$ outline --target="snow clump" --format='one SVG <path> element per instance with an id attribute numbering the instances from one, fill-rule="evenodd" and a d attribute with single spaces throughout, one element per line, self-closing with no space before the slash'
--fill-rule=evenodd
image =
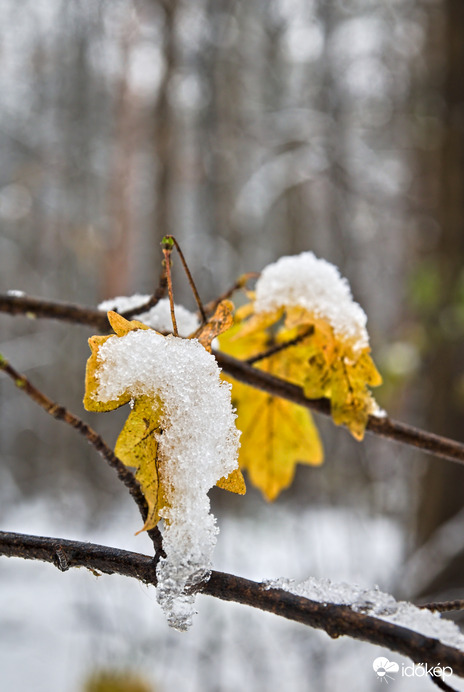
<path id="1" fill-rule="evenodd" d="M 166 492 L 166 506 L 160 513 L 164 520 L 163 543 L 167 558 L 161 558 L 157 567 L 157 598 L 171 626 L 180 630 L 188 630 L 195 612 L 193 588 L 208 578 L 212 565 L 212 555 L 218 531 L 215 518 L 210 512 L 209 490 L 220 479 L 238 468 L 239 431 L 235 427 L 235 415 L 231 406 L 230 384 L 220 380 L 220 370 L 215 359 L 196 339 L 186 340 L 169 335 L 165 337 L 151 330 L 134 330 L 121 337 L 110 338 L 99 348 L 98 357 L 101 362 L 98 369 L 99 385 L 98 395 L 101 401 L 115 400 L 127 390 L 133 397 L 148 396 L 162 402 L 161 433 L 157 434 L 158 444 L 159 469 Z"/>
<path id="2" fill-rule="evenodd" d="M 172 332 L 172 324 L 169 299 L 161 299 L 156 305 L 149 310 L 135 315 L 130 319 L 135 319 L 160 332 Z M 126 311 L 134 309 L 138 306 L 142 306 L 148 302 L 150 295 L 135 294 L 127 297 L 120 296 L 104 301 L 98 305 L 98 309 L 106 312 L 112 310 L 122 313 Z M 179 336 L 187 337 L 197 331 L 200 325 L 197 315 L 182 306 L 174 304 L 174 307 Z"/>
<path id="3" fill-rule="evenodd" d="M 310 577 L 299 583 L 287 578 L 280 578 L 264 582 L 266 589 L 281 589 L 317 602 L 328 604 L 347 605 L 355 611 L 399 625 L 419 633 L 425 636 L 437 639 L 447 645 L 464 651 L 464 637 L 454 622 L 441 618 L 440 614 L 424 608 L 420 608 L 408 602 L 398 601 L 391 595 L 381 591 L 376 587 L 372 589 L 366 589 L 359 586 L 345 583 L 334 583 L 328 579 L 318 579 L 314 577 Z"/>
<path id="4" fill-rule="evenodd" d="M 368 346 L 369 340 L 366 328 L 367 317 L 360 305 L 354 302 L 347 279 L 341 276 L 337 267 L 323 259 L 318 259 L 312 252 L 308 251 L 295 256 L 285 256 L 264 268 L 256 285 L 255 313 L 270 313 L 284 307 L 302 307 L 318 318 L 326 320 L 332 327 L 336 336 L 351 343 L 355 351 L 362 350 Z"/>

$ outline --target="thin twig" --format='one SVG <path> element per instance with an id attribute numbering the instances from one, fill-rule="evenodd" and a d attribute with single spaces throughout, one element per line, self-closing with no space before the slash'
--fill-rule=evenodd
<path id="1" fill-rule="evenodd" d="M 413 661 L 431 666 L 451 667 L 456 675 L 464 677 L 464 653 L 437 640 L 401 626 L 355 611 L 350 606 L 316 602 L 281 589 L 270 588 L 266 585 L 230 574 L 213 571 L 209 580 L 201 588 L 202 593 L 227 601 L 233 601 L 260 609 L 326 632 L 332 637 L 347 636 L 381 646 L 408 657 Z M 0 531 L 0 554 L 10 557 L 39 560 L 57 565 L 66 564 L 67 568 L 82 567 L 109 574 L 115 573 L 134 578 L 146 584 L 156 585 L 156 574 L 152 558 L 141 554 L 104 546 L 58 538 L 40 537 Z"/>
<path id="2" fill-rule="evenodd" d="M 138 507 L 144 522 L 148 513 L 147 503 L 138 483 L 133 474 L 114 453 L 111 448 L 107 445 L 100 435 L 81 419 L 64 407 L 51 400 L 29 381 L 27 377 L 15 370 L 6 359 L 0 355 L 0 370 L 10 377 L 16 386 L 27 395 L 45 411 L 54 418 L 69 425 L 80 433 L 97 451 L 116 472 L 118 477 L 128 489 Z M 161 549 L 159 528 L 149 534 L 158 553 Z"/>
<path id="3" fill-rule="evenodd" d="M 221 352 L 214 352 L 219 365 L 230 376 L 251 386 L 288 400 L 326 416 L 330 416 L 330 401 L 326 399 L 309 399 L 304 396 L 303 390 L 299 387 L 269 374 Z M 367 430 L 372 433 L 422 450 L 436 456 L 460 463 L 464 463 L 464 444 L 397 421 L 388 417 L 369 416 Z M 80 308 L 76 305 L 23 297 L 0 295 L 0 312 L 12 314 L 27 314 L 32 311 L 36 317 L 55 319 L 92 326 L 107 332 L 110 327 L 104 312 L 89 308 Z"/>
<path id="4" fill-rule="evenodd" d="M 430 673 L 429 674 L 429 679 L 440 689 L 445 691 L 446 692 L 458 692 L 457 690 L 449 685 L 441 678 L 437 676 Z M 437 666 L 440 667 L 441 669 L 441 666 Z"/>
<path id="5" fill-rule="evenodd" d="M 260 274 L 259 272 L 250 272 L 244 274 L 240 276 L 234 284 L 216 299 L 208 303 L 205 307 L 205 311 L 208 315 L 214 313 L 220 302 L 229 298 L 238 290 L 245 288 L 247 281 L 253 278 L 259 278 Z"/>
<path id="6" fill-rule="evenodd" d="M 457 599 L 455 600 L 446 601 L 440 602 L 432 602 L 418 605 L 419 608 L 426 609 L 437 612 L 443 613 L 448 612 L 459 611 L 464 610 L 464 599 Z"/>
<path id="7" fill-rule="evenodd" d="M 139 315 L 149 311 L 151 308 L 155 307 L 162 298 L 164 298 L 167 288 L 167 275 L 165 266 L 163 266 L 158 285 L 153 294 L 145 303 L 120 313 L 124 318 L 129 320 L 136 315 Z"/>
<path id="8" fill-rule="evenodd" d="M 249 365 L 254 365 L 254 364 L 270 357 L 290 347 L 297 345 L 303 341 L 306 337 L 311 336 L 314 332 L 314 326 L 311 325 L 307 330 L 290 340 L 279 344 L 275 344 L 265 351 L 262 352 L 243 361 Z"/>
<path id="9" fill-rule="evenodd" d="M 171 235 L 164 236 L 163 242 L 167 239 L 173 243 L 176 248 L 180 258 L 190 286 L 195 298 L 198 307 L 200 312 L 202 324 L 206 323 L 207 319 L 205 311 L 200 297 L 195 284 L 194 280 L 179 244 L 175 238 L 175 237 Z"/>
<path id="10" fill-rule="evenodd" d="M 168 240 L 163 239 L 162 246 L 162 250 L 164 257 L 164 264 L 166 272 L 169 299 L 170 303 L 170 307 L 171 317 L 173 328 L 173 332 L 174 336 L 178 336 L 178 331 L 175 313 L 173 293 L 172 285 L 171 266 L 171 258 L 170 258 L 172 251 L 173 243 Z"/>

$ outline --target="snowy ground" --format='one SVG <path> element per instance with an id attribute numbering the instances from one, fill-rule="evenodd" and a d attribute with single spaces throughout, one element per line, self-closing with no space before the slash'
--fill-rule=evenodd
<path id="1" fill-rule="evenodd" d="M 46 692 L 81 691 L 84 678 L 95 668 L 129 668 L 144 676 L 157 692 L 235 692 L 239 690 L 262 692 L 366 692 L 379 689 L 381 681 L 373 671 L 372 663 L 379 655 L 406 664 L 400 657 L 373 646 L 344 638 L 333 641 L 325 634 L 246 607 L 199 596 L 192 630 L 182 634 L 169 628 L 155 598 L 154 590 L 124 577 L 103 575 L 98 578 L 82 568 L 62 574 L 53 566 L 2 557 L 0 561 L 0 690 Z M 263 505 L 256 514 L 219 518 L 221 529 L 214 557 L 215 568 L 260 580 L 285 576 L 301 580 L 310 575 L 390 590 L 403 556 L 401 531 L 389 520 L 363 516 L 350 509 L 308 509 L 291 514 L 284 504 Z M 150 545 L 147 537 L 133 535 L 139 527 L 139 518 L 129 502 L 105 520 L 110 529 L 101 526 L 88 530 L 78 528 L 84 509 L 79 501 L 45 506 L 40 501 L 9 512 L 2 529 L 88 540 L 149 553 Z M 401 671 L 391 680 L 389 689 L 414 692 L 437 689 L 429 681 L 401 676 Z M 463 691 L 461 681 L 452 679 L 453 686 Z"/>

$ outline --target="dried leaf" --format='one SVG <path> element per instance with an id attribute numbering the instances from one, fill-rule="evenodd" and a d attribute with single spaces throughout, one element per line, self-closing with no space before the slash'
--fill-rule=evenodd
<path id="1" fill-rule="evenodd" d="M 231 327 L 233 323 L 233 303 L 228 300 L 224 300 L 218 305 L 214 314 L 210 319 L 199 331 L 196 337 L 208 352 L 212 351 L 211 345 L 214 339 Z"/>

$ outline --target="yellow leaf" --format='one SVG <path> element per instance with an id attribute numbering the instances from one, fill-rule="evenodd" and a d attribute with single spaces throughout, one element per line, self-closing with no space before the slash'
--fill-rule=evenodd
<path id="1" fill-rule="evenodd" d="M 206 324 L 201 328 L 196 337 L 206 350 L 211 353 L 211 345 L 213 340 L 232 326 L 233 322 L 233 302 L 225 300 L 218 305 L 214 314 Z"/>
<path id="2" fill-rule="evenodd" d="M 126 335 L 129 331 L 133 331 L 138 329 L 142 329 L 146 330 L 151 328 L 139 321 L 135 320 L 129 321 L 119 314 L 113 311 L 109 311 L 107 314 L 108 319 L 114 331 L 117 336 L 122 336 Z"/>
<path id="3" fill-rule="evenodd" d="M 160 420 L 162 409 L 160 401 L 146 396 L 142 396 L 137 398 L 129 416 L 118 438 L 115 448 L 115 453 L 125 465 L 136 468 L 136 477 L 148 504 L 148 512 L 145 524 L 141 531 L 153 528 L 159 522 L 159 511 L 165 506 L 164 499 L 165 495 L 159 477 L 159 463 L 154 463 L 157 458 L 158 441 L 156 435 L 161 433 Z"/>
<path id="4" fill-rule="evenodd" d="M 290 402 L 264 393 L 236 381 L 225 378 L 232 382 L 232 400 L 237 409 L 237 427 L 242 431 L 239 463 L 242 469 L 246 469 L 251 482 L 261 490 L 266 499 L 273 501 L 280 492 L 291 484 L 297 463 L 316 465 L 322 463 L 323 453 L 319 436 L 309 411 Z M 251 327 L 247 324 L 245 335 L 243 326 L 239 321 L 225 334 L 220 337 L 221 349 L 233 356 L 244 359 L 264 351 L 270 346 L 270 337 L 261 326 L 271 324 L 267 315 L 264 320 L 256 319 Z M 271 373 L 281 375 L 287 361 L 275 361 L 274 356 L 258 363 L 256 367 Z"/>
<path id="5" fill-rule="evenodd" d="M 84 406 L 86 410 L 100 412 L 112 411 L 129 402 L 131 398 L 130 394 L 124 393 L 115 400 L 102 402 L 98 398 L 98 394 L 99 382 L 97 374 L 99 365 L 98 356 L 99 349 L 109 338 L 113 338 L 112 334 L 111 336 L 93 336 L 88 341 L 91 351 L 91 355 L 88 360 L 86 366 Z"/>
<path id="6" fill-rule="evenodd" d="M 319 435 L 309 412 L 305 409 L 285 400 L 252 389 L 244 384 L 234 385 L 233 402 L 238 408 L 237 426 L 242 432 L 242 444 L 239 457 L 241 468 L 247 470 L 251 482 L 262 491 L 267 500 L 272 501 L 286 488 L 292 483 L 297 462 L 316 466 L 322 462 L 323 453 Z"/>
<path id="7" fill-rule="evenodd" d="M 116 400 L 104 401 L 99 400 L 99 368 L 101 364 L 98 351 L 107 340 L 123 337 L 131 331 L 151 329 L 137 320 L 129 321 L 117 313 L 110 310 L 107 315 L 116 335 L 104 336 L 94 336 L 89 339 L 91 354 L 87 362 L 86 371 L 84 405 L 87 410 L 96 411 L 111 411 L 133 400 L 132 409 L 116 443 L 115 453 L 125 465 L 137 469 L 135 474 L 147 503 L 148 511 L 145 523 L 141 531 L 153 529 L 160 519 L 160 510 L 166 507 L 167 492 L 161 479 L 163 475 L 160 471 L 161 460 L 158 455 L 158 436 L 162 434 L 161 423 L 163 402 L 156 396 L 150 397 L 145 395 L 133 397 L 130 391 L 125 391 Z M 219 334 L 227 329 L 232 322 L 232 303 L 224 300 L 218 307 L 214 316 L 201 330 L 199 340 L 207 350 L 211 351 L 211 341 Z M 244 494 L 246 490 L 241 470 L 237 469 L 226 478 L 222 478 L 217 482 L 218 486 L 235 493 Z"/>
<path id="8" fill-rule="evenodd" d="M 246 484 L 240 469 L 236 469 L 226 477 L 221 478 L 217 483 L 217 487 L 227 490 L 234 493 L 242 495 L 246 493 Z"/>

